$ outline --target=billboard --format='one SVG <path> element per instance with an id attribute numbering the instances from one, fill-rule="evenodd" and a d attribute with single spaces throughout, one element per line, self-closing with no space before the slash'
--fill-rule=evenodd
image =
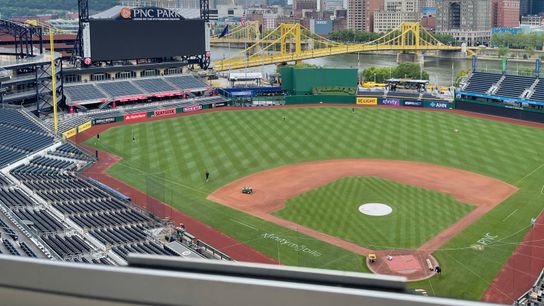
<path id="1" fill-rule="evenodd" d="M 421 101 L 404 101 L 404 106 L 417 107 L 423 107 L 423 102 Z"/>
<path id="2" fill-rule="evenodd" d="M 357 97 L 356 100 L 356 104 L 361 105 L 377 105 L 378 103 L 378 98 L 374 97 Z"/>
<path id="3" fill-rule="evenodd" d="M 124 115 L 124 121 L 128 121 L 139 120 L 147 118 L 147 112 L 141 112 L 137 113 Z"/>
<path id="4" fill-rule="evenodd" d="M 396 106 L 400 106 L 401 104 L 401 103 L 400 99 L 396 98 L 383 98 L 385 99 L 381 99 L 380 104 L 381 105 Z"/>
<path id="5" fill-rule="evenodd" d="M 88 37 L 84 37 L 84 41 L 89 45 L 84 47 L 85 51 L 84 57 L 89 58 L 93 61 L 126 60 L 135 59 L 203 55 L 206 51 L 206 26 L 204 20 L 146 19 L 139 19 L 91 19 L 86 30 Z"/>
<path id="6" fill-rule="evenodd" d="M 171 115 L 175 115 L 176 113 L 176 108 L 170 108 L 172 109 L 167 109 L 157 110 L 153 112 L 153 117 L 158 117 Z"/>

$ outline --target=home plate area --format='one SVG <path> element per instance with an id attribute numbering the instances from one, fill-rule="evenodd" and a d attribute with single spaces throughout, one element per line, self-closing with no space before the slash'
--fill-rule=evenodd
<path id="1" fill-rule="evenodd" d="M 411 281 L 421 280 L 429 278 L 435 274 L 434 269 L 438 264 L 436 260 L 432 255 L 410 250 L 385 250 L 381 251 L 377 251 L 367 257 L 367 265 L 371 271 L 378 274 L 395 275 L 401 275 L 406 277 Z M 373 261 L 370 258 L 375 257 Z"/>
<path id="2" fill-rule="evenodd" d="M 401 274 L 412 274 L 422 269 L 421 265 L 417 259 L 414 255 L 402 255 L 398 256 L 391 256 L 390 259 L 392 260 L 385 260 L 390 270 L 394 271 Z"/>

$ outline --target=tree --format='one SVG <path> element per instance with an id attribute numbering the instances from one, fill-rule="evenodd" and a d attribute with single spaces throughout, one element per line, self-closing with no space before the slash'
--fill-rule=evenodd
<path id="1" fill-rule="evenodd" d="M 521 67 L 523 68 L 519 68 L 518 73 L 519 75 L 528 76 L 534 76 L 536 72 L 535 73 L 535 68 L 527 67 Z"/>
<path id="2" fill-rule="evenodd" d="M 421 71 L 421 68 L 419 64 L 411 63 L 403 63 L 396 67 L 372 67 L 368 68 L 363 71 L 363 77 L 365 81 L 374 81 L 378 83 L 384 83 L 387 79 L 392 78 L 398 78 L 419 79 L 421 78 L 425 80 L 429 80 L 429 75 L 426 71 Z"/>
<path id="3" fill-rule="evenodd" d="M 455 77 L 455 86 L 458 87 L 460 83 L 463 79 L 469 75 L 470 71 L 470 69 L 466 69 L 458 71 Z"/>
<path id="4" fill-rule="evenodd" d="M 526 53 L 528 58 L 530 58 L 534 55 L 535 51 L 531 46 L 527 46 L 525 47 L 525 51 Z"/>
<path id="5" fill-rule="evenodd" d="M 421 71 L 421 67 L 419 64 L 413 63 L 403 63 L 396 67 L 393 73 L 393 77 L 395 78 L 399 78 L 420 79 L 427 80 L 429 79 L 429 75 L 426 71 Z"/>
<path id="6" fill-rule="evenodd" d="M 499 58 L 500 57 L 506 56 L 509 52 L 510 49 L 507 47 L 500 47 L 498 51 Z"/>

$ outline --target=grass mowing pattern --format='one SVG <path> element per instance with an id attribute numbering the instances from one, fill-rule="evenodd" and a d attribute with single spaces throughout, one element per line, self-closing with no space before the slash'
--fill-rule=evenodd
<path id="1" fill-rule="evenodd" d="M 416 248 L 471 211 L 474 207 L 457 201 L 450 195 L 409 185 L 398 183 L 375 177 L 346 177 L 300 195 L 287 201 L 285 208 L 273 214 L 288 220 L 343 239 L 371 249 L 409 249 Z M 392 207 L 393 211 L 390 215 L 378 217 L 366 216 L 358 211 L 359 206 L 366 203 L 383 203 Z"/>
<path id="2" fill-rule="evenodd" d="M 206 196 L 217 188 L 233 180 L 258 171 L 292 163 L 329 159 L 350 158 L 375 158 L 419 161 L 464 169 L 497 178 L 520 187 L 518 192 L 456 237 L 434 254 L 440 261 L 444 271 L 441 277 L 412 285 L 437 295 L 473 299 L 478 299 L 500 269 L 528 228 L 528 220 L 539 213 L 544 204 L 544 197 L 541 193 L 544 177 L 544 130 L 439 112 L 375 108 L 359 109 L 352 115 L 351 108 L 327 107 L 318 108 L 267 109 L 210 113 L 117 127 L 101 134 L 100 142 L 97 146 L 121 156 L 123 160 L 111 169 L 109 173 L 191 215 L 285 264 L 361 271 L 361 257 L 319 241 L 206 200 Z M 322 257 L 305 256 L 263 238 L 264 233 L 274 233 L 322 252 Z M 474 251 L 469 247 L 486 233 L 499 236 L 498 242 L 482 251 Z M 207 184 L 202 180 L 205 168 L 211 171 L 211 181 Z M 259 229 L 253 230 L 232 220 L 240 221 Z M 136 144 L 132 144 L 131 131 L 136 135 Z M 502 221 L 517 209 L 516 213 Z M 92 145 L 95 139 L 87 141 Z"/>

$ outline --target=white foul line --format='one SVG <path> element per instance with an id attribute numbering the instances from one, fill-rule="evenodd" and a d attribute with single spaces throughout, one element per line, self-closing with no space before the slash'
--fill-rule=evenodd
<path id="1" fill-rule="evenodd" d="M 259 230 L 255 227 L 247 224 L 234 219 L 231 219 L 231 221 L 232 221 L 239 224 L 252 229 L 255 230 Z"/>
<path id="2" fill-rule="evenodd" d="M 502 220 L 503 223 L 505 220 L 506 220 L 518 211 L 520 209 L 515 209 L 517 210 L 512 211 L 509 215 Z"/>

